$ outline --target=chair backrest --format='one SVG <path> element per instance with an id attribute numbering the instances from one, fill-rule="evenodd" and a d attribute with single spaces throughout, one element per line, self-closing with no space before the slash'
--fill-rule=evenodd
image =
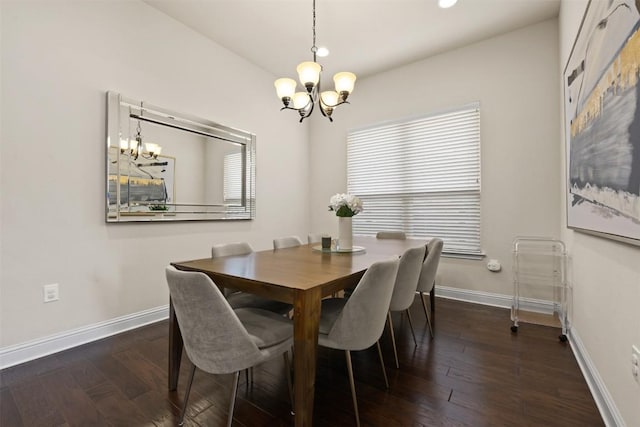
<path id="1" fill-rule="evenodd" d="M 430 292 L 433 288 L 439 263 L 443 248 L 443 240 L 439 238 L 431 238 L 427 245 L 427 254 L 423 263 L 418 284 L 417 290 L 421 292 Z"/>
<path id="2" fill-rule="evenodd" d="M 316 243 L 320 243 L 322 239 L 322 234 L 314 233 L 309 233 L 308 236 L 308 244 Z"/>
<path id="3" fill-rule="evenodd" d="M 212 246 L 212 258 L 225 257 L 223 256 L 246 255 L 254 252 L 252 247 L 249 243 L 245 242 L 236 242 L 234 243 L 229 243 L 217 244 Z"/>
<path id="4" fill-rule="evenodd" d="M 376 262 L 369 267 L 352 293 L 328 335 L 328 339 L 340 345 L 343 349 L 358 350 L 366 349 L 375 343 L 380 337 L 383 331 L 399 264 L 398 258 L 387 261 Z"/>
<path id="5" fill-rule="evenodd" d="M 426 246 L 423 246 L 407 249 L 400 258 L 398 271 L 390 304 L 390 311 L 402 311 L 408 309 L 414 301 L 416 291 L 423 264 L 425 258 Z"/>
<path id="6" fill-rule="evenodd" d="M 405 232 L 399 231 L 381 231 L 376 234 L 376 238 L 381 239 L 391 239 L 402 240 L 406 240 L 406 236 Z"/>
<path id="7" fill-rule="evenodd" d="M 190 360 L 199 368 L 209 373 L 218 374 L 232 373 L 252 366 L 262 359 L 261 353 L 221 292 L 209 277 L 202 273 L 180 271 L 169 265 L 166 269 L 166 277 L 174 310 L 180 327 L 185 349 Z"/>
<path id="8" fill-rule="evenodd" d="M 274 249 L 281 249 L 299 246 L 303 244 L 299 237 L 294 235 L 295 236 L 289 236 L 277 238 L 273 240 L 273 245 Z"/>

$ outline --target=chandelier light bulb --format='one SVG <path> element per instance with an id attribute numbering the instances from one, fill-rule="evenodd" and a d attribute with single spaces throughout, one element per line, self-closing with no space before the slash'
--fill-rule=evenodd
<path id="1" fill-rule="evenodd" d="M 161 147 L 158 145 L 154 143 L 145 143 L 145 147 L 146 151 L 152 155 L 156 156 L 160 154 L 161 150 Z"/>
<path id="2" fill-rule="evenodd" d="M 348 72 L 339 72 L 334 75 L 335 90 L 342 96 L 346 91 L 346 95 L 350 94 L 353 91 L 356 78 L 355 74 Z"/>
<path id="3" fill-rule="evenodd" d="M 282 100 L 284 98 L 293 98 L 295 92 L 296 86 L 296 81 L 290 78 L 280 78 L 275 81 L 274 84 L 277 92 L 277 96 Z"/>
<path id="4" fill-rule="evenodd" d="M 338 93 L 334 91 L 325 91 L 321 93 L 321 100 L 324 105 L 328 107 L 333 107 L 337 105 L 338 103 Z"/>
<path id="5" fill-rule="evenodd" d="M 312 88 L 316 86 L 319 81 L 321 69 L 321 67 L 318 63 L 311 61 L 301 62 L 297 67 L 297 71 L 299 76 L 299 80 L 306 89 L 310 92 Z"/>
<path id="6" fill-rule="evenodd" d="M 294 94 L 293 99 L 293 107 L 296 109 L 303 109 L 309 104 L 310 100 L 309 94 L 304 92 L 298 92 Z"/>

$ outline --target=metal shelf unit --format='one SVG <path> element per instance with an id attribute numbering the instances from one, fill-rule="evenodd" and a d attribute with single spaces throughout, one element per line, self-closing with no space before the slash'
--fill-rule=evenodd
<path id="1" fill-rule="evenodd" d="M 513 277 L 514 289 L 513 302 L 511 310 L 512 332 L 516 333 L 520 323 L 531 323 L 559 327 L 562 331 L 559 339 L 563 342 L 567 341 L 567 332 L 569 328 L 569 312 L 570 292 L 567 279 L 567 255 L 564 243 L 557 239 L 534 237 L 517 237 L 513 242 Z"/>

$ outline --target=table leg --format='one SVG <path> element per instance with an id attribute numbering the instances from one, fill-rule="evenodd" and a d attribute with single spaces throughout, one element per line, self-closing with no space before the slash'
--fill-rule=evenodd
<path id="1" fill-rule="evenodd" d="M 168 370 L 168 387 L 169 391 L 175 391 L 177 388 L 183 345 L 183 341 L 172 302 L 170 297 L 169 311 L 170 309 L 169 324 L 169 349 L 168 359 L 169 363 Z"/>
<path id="2" fill-rule="evenodd" d="M 317 356 L 317 348 L 321 301 L 321 293 L 319 288 L 305 290 L 296 290 L 294 305 L 294 383 L 295 427 L 311 427 L 313 419 L 314 396 Z"/>

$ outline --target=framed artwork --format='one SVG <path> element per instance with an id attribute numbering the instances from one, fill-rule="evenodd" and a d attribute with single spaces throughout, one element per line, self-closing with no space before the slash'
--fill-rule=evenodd
<path id="1" fill-rule="evenodd" d="M 115 161 L 110 161 L 110 171 L 108 177 L 108 193 L 110 206 L 120 206 L 121 214 L 126 216 L 132 214 L 140 215 L 158 213 L 169 213 L 175 211 L 175 166 L 176 158 L 167 156 L 157 156 L 157 158 L 148 159 L 140 158 L 135 161 L 125 154 L 121 154 L 118 149 L 110 149 L 111 158 L 119 157 L 120 165 Z M 119 184 L 120 202 L 116 200 L 118 192 L 116 188 Z M 115 217 L 115 211 L 111 210 L 110 214 Z M 118 183 L 118 169 L 120 173 L 120 179 Z"/>
<path id="2" fill-rule="evenodd" d="M 638 0 L 589 1 L 563 75 L 565 124 L 567 157 L 567 224 L 569 228 L 640 246 L 640 35 L 639 31 L 640 16 Z"/>

